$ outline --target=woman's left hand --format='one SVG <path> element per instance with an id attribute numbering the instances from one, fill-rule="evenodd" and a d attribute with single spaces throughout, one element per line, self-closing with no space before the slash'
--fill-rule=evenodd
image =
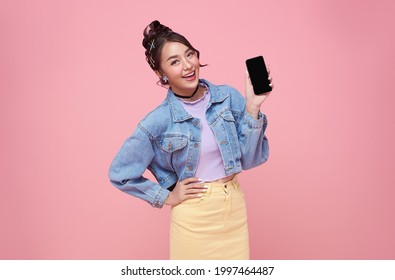
<path id="1" fill-rule="evenodd" d="M 249 75 L 248 71 L 246 71 L 245 78 L 245 88 L 246 104 L 246 108 L 247 112 L 251 114 L 257 120 L 261 105 L 266 99 L 270 94 L 272 92 L 268 92 L 260 95 L 256 95 L 254 92 L 252 84 Z M 268 73 L 269 75 L 268 80 L 270 81 L 270 85 L 273 89 L 274 86 L 272 81 L 272 77 L 270 75 L 270 70 L 268 67 Z"/>

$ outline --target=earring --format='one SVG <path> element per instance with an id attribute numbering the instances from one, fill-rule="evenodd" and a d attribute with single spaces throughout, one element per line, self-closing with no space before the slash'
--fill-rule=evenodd
<path id="1" fill-rule="evenodd" d="M 167 83 L 168 82 L 168 78 L 165 76 L 163 76 L 162 79 L 164 83 Z"/>

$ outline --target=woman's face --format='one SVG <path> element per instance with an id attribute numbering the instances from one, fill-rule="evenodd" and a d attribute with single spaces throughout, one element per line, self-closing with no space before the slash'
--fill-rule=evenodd
<path id="1" fill-rule="evenodd" d="M 168 78 L 169 84 L 173 91 L 178 94 L 187 96 L 193 93 L 198 85 L 200 63 L 195 51 L 183 44 L 178 42 L 166 42 L 163 46 L 160 59 L 161 61 L 161 73 Z M 158 77 L 162 75 L 157 72 Z"/>

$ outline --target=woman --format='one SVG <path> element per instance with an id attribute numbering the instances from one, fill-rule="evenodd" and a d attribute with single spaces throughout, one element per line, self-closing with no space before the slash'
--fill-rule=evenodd
<path id="1" fill-rule="evenodd" d="M 218 86 L 199 78 L 200 70 L 199 53 L 186 38 L 154 20 L 144 31 L 143 45 L 146 50 L 146 60 L 159 78 L 162 85 L 168 88 L 167 98 L 140 122 L 131 137 L 127 139 L 114 159 L 109 172 L 110 181 L 122 191 L 146 201 L 155 207 L 171 206 L 170 259 L 249 259 L 249 251 L 247 219 L 244 197 L 236 176 L 243 169 L 249 169 L 264 163 L 268 157 L 268 141 L 264 134 L 267 124 L 266 116 L 260 112 L 260 106 L 268 95 L 255 95 L 246 72 L 246 100 L 238 92 L 229 86 Z M 150 170 L 158 182 L 146 179 L 142 176 L 146 169 Z"/>

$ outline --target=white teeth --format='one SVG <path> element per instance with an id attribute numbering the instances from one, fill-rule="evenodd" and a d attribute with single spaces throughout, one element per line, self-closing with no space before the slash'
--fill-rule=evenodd
<path id="1" fill-rule="evenodd" d="M 188 75 L 183 76 L 186 77 L 190 77 L 194 75 L 195 73 L 195 71 L 190 74 Z"/>

